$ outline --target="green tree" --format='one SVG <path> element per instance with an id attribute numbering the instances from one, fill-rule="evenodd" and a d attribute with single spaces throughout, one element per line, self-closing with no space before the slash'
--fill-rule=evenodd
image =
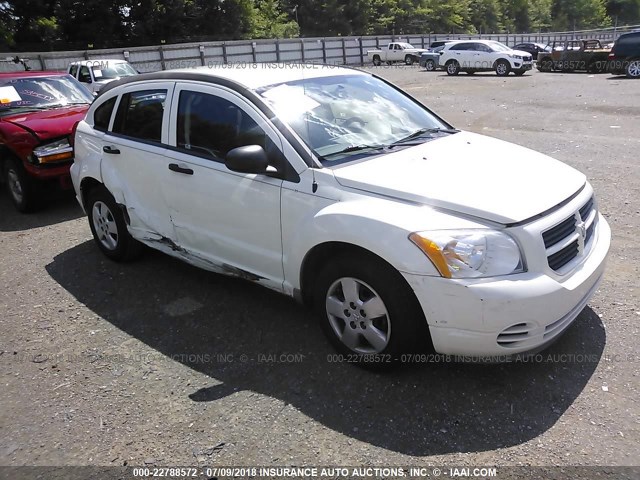
<path id="1" fill-rule="evenodd" d="M 554 30 L 576 30 L 602 27 L 611 25 L 611 20 L 606 11 L 605 0 L 555 0 L 552 9 L 552 26 Z"/>
<path id="2" fill-rule="evenodd" d="M 482 33 L 490 33 L 501 32 L 504 28 L 502 20 L 503 18 L 503 12 L 500 0 L 472 0 L 469 6 L 470 15 L 469 16 L 469 24 L 474 27 L 477 32 Z"/>
<path id="3" fill-rule="evenodd" d="M 14 38 L 15 21 L 12 6 L 8 3 L 4 2 L 0 2 L 0 48 L 6 48 L 12 45 L 14 41 L 13 36 Z"/>
<path id="4" fill-rule="evenodd" d="M 52 29 L 56 27 L 64 40 L 75 44 L 92 44 L 95 48 L 111 46 L 115 43 L 121 45 L 128 33 L 124 27 L 124 16 L 125 0 L 58 0 L 55 10 L 55 16 L 39 24 L 43 27 Z"/>
<path id="5" fill-rule="evenodd" d="M 299 28 L 297 23 L 293 20 L 289 14 L 283 12 L 277 0 L 258 0 L 252 13 L 253 17 L 253 23 L 251 33 L 252 37 L 257 38 L 289 38 L 299 36 Z"/>
<path id="6" fill-rule="evenodd" d="M 636 24 L 640 23 L 640 0 L 609 0 L 607 4 L 607 9 L 608 15 L 615 21 L 617 18 L 618 24 Z"/>

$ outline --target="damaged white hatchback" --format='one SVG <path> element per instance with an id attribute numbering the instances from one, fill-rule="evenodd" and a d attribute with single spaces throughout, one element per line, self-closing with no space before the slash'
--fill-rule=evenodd
<path id="1" fill-rule="evenodd" d="M 162 72 L 131 77 L 107 85 L 76 129 L 72 180 L 99 249 L 114 260 L 132 259 L 144 244 L 211 271 L 242 277 L 314 306 L 326 335 L 341 353 L 362 362 L 384 364 L 403 360 L 426 345 L 439 353 L 455 355 L 504 356 L 541 349 L 551 343 L 577 318 L 601 280 L 610 243 L 610 228 L 598 211 L 592 188 L 582 173 L 547 156 L 510 143 L 456 129 L 407 94 L 377 76 L 351 69 L 304 65 L 247 65 L 235 67 Z"/>

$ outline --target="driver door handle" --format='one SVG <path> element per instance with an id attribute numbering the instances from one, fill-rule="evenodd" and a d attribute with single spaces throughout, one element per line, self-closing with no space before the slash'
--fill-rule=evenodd
<path id="1" fill-rule="evenodd" d="M 168 167 L 171 171 L 188 175 L 193 175 L 194 171 L 193 170 L 189 168 L 183 167 L 175 163 L 170 163 Z"/>
<path id="2" fill-rule="evenodd" d="M 104 146 L 103 148 L 103 152 L 109 154 L 120 154 L 120 150 L 112 146 Z"/>

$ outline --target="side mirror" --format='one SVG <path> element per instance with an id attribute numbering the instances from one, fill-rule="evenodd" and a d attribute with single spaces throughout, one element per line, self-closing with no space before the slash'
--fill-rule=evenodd
<path id="1" fill-rule="evenodd" d="M 269 168 L 269 164 L 267 154 L 261 146 L 257 145 L 250 145 L 234 148 L 228 152 L 225 159 L 225 164 L 228 169 L 232 171 L 243 173 L 266 174 Z"/>

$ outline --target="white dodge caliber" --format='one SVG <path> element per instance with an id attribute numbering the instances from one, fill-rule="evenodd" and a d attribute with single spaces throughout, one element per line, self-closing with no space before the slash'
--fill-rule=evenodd
<path id="1" fill-rule="evenodd" d="M 592 188 L 582 173 L 543 154 L 499 140 L 455 129 L 409 95 L 379 77 L 355 70 L 318 65 L 266 65 L 161 72 L 123 79 L 107 85 L 76 129 L 72 181 L 98 247 L 112 260 L 131 260 L 144 244 L 210 271 L 241 277 L 300 300 L 316 309 L 326 335 L 341 353 L 364 363 L 382 365 L 406 359 L 426 346 L 446 355 L 508 356 L 542 349 L 563 333 L 583 309 L 601 280 L 610 243 L 610 228 L 598 211 Z"/>

